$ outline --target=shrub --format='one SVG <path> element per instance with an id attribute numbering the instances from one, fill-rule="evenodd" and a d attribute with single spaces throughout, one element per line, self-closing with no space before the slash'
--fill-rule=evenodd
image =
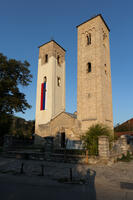
<path id="1" fill-rule="evenodd" d="M 132 159 L 133 161 L 133 158 L 129 151 L 128 150 L 127 155 L 122 154 L 122 157 L 117 159 L 117 161 L 130 162 Z"/>
<path id="2" fill-rule="evenodd" d="M 89 155 L 97 155 L 98 153 L 98 137 L 104 135 L 109 137 L 109 141 L 111 145 L 111 141 L 113 140 L 112 134 L 112 130 L 108 127 L 102 124 L 95 124 L 97 125 L 92 125 L 82 138 L 81 138 L 83 142 L 84 148 L 88 150 L 89 151 Z"/>

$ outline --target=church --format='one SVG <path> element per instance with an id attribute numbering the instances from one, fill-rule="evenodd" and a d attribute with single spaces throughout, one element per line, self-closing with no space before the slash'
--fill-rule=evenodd
<path id="1" fill-rule="evenodd" d="M 39 47 L 38 75 L 37 80 L 36 112 L 35 123 L 35 144 L 43 144 L 45 139 L 49 138 L 53 138 L 53 141 L 55 148 L 64 148 L 65 146 L 72 149 L 81 148 L 81 135 L 85 133 L 91 125 L 101 123 L 106 125 L 113 129 L 112 99 L 111 71 L 110 62 L 110 57 L 109 34 L 110 30 L 101 14 L 100 14 L 77 26 L 77 62 L 77 112 L 73 113 L 65 112 L 65 54 L 66 52 L 64 48 L 59 45 L 56 41 L 52 40 L 44 44 Z"/>

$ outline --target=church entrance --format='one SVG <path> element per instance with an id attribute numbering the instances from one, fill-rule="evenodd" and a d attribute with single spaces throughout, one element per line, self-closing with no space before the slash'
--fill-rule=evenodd
<path id="1" fill-rule="evenodd" d="M 62 132 L 61 135 L 61 148 L 65 148 L 65 132 Z"/>

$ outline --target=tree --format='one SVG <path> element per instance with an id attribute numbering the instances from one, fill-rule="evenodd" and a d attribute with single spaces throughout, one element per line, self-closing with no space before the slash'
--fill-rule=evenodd
<path id="1" fill-rule="evenodd" d="M 92 125 L 86 133 L 82 137 L 83 144 L 85 149 L 89 151 L 89 154 L 93 155 L 97 155 L 98 153 L 98 137 L 102 135 L 108 136 L 109 137 L 109 141 L 111 142 L 113 138 L 112 134 L 112 130 L 108 127 L 106 125 L 100 124 L 95 124 L 97 125 Z"/>
<path id="2" fill-rule="evenodd" d="M 31 120 L 27 121 L 24 119 L 19 117 L 13 116 L 12 117 L 12 122 L 10 128 L 10 133 L 14 136 L 25 138 L 29 138 L 31 139 L 35 131 L 35 120 Z"/>
<path id="3" fill-rule="evenodd" d="M 27 108 L 31 108 L 31 107 L 28 103 L 25 97 L 25 94 L 20 91 L 19 86 L 28 86 L 31 81 L 32 77 L 32 76 L 29 69 L 30 64 L 26 61 L 23 62 L 15 60 L 16 59 L 9 59 L 1 53 L 0 54 L 0 124 L 1 132 L 4 130 L 3 127 L 6 128 L 5 126 L 8 122 L 6 121 L 10 121 L 11 117 L 11 115 L 15 112 L 20 112 L 24 113 L 24 112 Z M 3 117 L 4 115 L 4 119 Z"/>

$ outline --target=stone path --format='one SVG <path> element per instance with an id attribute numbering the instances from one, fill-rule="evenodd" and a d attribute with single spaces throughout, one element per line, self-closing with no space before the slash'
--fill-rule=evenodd
<path id="1" fill-rule="evenodd" d="M 62 195 L 66 192 L 66 198 L 67 196 L 67 191 L 71 189 L 73 194 L 76 192 L 77 196 L 81 195 L 85 195 L 87 200 L 91 198 L 88 198 L 96 194 L 97 198 L 93 198 L 91 199 L 98 200 L 106 199 L 111 200 L 133 200 L 133 161 L 128 163 L 120 162 L 116 163 L 111 166 L 101 165 L 84 165 L 64 163 L 60 163 L 40 161 L 20 160 L 14 159 L 0 158 L 0 187 L 2 187 L 1 192 L 8 189 L 6 188 L 9 184 L 9 194 L 12 194 L 12 183 L 17 184 L 14 187 L 14 192 L 17 192 L 15 188 L 18 187 L 18 191 L 23 194 L 24 186 L 26 191 L 25 198 L 27 198 L 27 186 L 32 193 L 33 191 L 32 187 L 35 186 L 39 189 L 42 195 L 39 200 L 43 197 L 44 187 L 46 191 L 54 191 L 57 197 L 59 193 L 55 190 L 59 190 Z M 70 167 L 73 171 L 73 178 L 76 180 L 86 179 L 85 185 L 84 183 L 79 181 L 80 185 L 72 185 L 68 186 L 57 182 L 57 179 L 62 179 L 66 177 L 69 178 L 70 176 Z M 21 163 L 24 163 L 24 174 L 20 174 Z M 41 173 L 41 167 L 42 163 L 44 166 L 44 176 L 39 176 Z M 11 199 L 17 200 L 19 196 L 15 196 Z M 2 200 L 8 199 L 5 193 L 2 194 L 6 196 Z M 49 200 L 53 199 L 52 195 Z M 78 194 L 78 190 L 80 193 Z"/>
<path id="2" fill-rule="evenodd" d="M 111 186 L 115 187 L 116 186 L 120 187 L 120 183 L 123 182 L 129 183 L 133 183 L 133 161 L 127 163 L 121 162 L 116 163 L 111 166 L 103 165 L 84 165 L 78 164 L 60 163 L 52 162 L 40 161 L 22 160 L 12 159 L 8 159 L 0 158 L 0 173 L 19 174 L 21 168 L 21 164 L 24 163 L 24 175 L 27 176 L 37 176 L 41 174 L 41 170 L 42 170 L 41 166 L 44 165 L 44 175 L 45 177 L 49 177 L 50 179 L 54 179 L 69 178 L 70 176 L 70 168 L 72 168 L 73 176 L 74 179 L 79 179 L 77 180 L 83 179 L 88 180 L 89 177 L 93 175 L 93 179 L 98 182 L 102 181 L 103 182 L 107 182 Z"/>

